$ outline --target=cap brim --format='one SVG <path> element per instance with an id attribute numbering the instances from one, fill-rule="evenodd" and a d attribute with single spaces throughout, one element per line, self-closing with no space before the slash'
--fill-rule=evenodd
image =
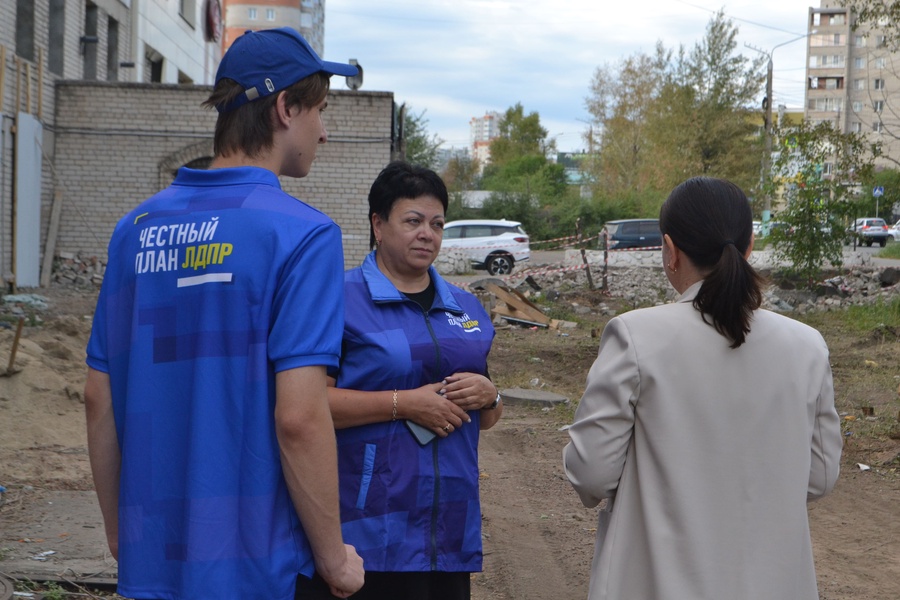
<path id="1" fill-rule="evenodd" d="M 346 63 L 341 63 L 326 61 L 322 61 L 322 71 L 330 74 L 351 77 L 358 75 L 358 69 L 356 66 Z"/>

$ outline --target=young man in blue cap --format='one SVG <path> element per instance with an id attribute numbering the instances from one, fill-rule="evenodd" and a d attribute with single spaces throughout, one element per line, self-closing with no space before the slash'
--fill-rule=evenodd
<path id="1" fill-rule="evenodd" d="M 343 543 L 339 518 L 335 439 L 325 388 L 326 367 L 337 367 L 343 326 L 343 260 L 340 230 L 329 217 L 281 191 L 278 176 L 304 177 L 309 173 L 318 145 L 328 140 L 322 119 L 331 74 L 355 76 L 355 66 L 322 61 L 298 33 L 288 28 L 247 33 L 236 40 L 221 61 L 213 93 L 205 104 L 219 110 L 210 171 L 181 168 L 171 186 L 142 203 L 117 224 L 109 245 L 108 262 L 87 351 L 88 374 L 85 395 L 90 460 L 111 553 L 119 560 L 119 594 L 136 599 L 295 599 L 317 586 L 345 598 L 363 586 L 363 565 L 354 548 Z"/>

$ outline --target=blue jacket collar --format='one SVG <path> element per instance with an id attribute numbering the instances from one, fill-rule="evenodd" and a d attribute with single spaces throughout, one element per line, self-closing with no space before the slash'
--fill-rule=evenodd
<path id="1" fill-rule="evenodd" d="M 372 300 L 377 303 L 394 302 L 405 302 L 409 299 L 396 288 L 392 282 L 379 270 L 375 258 L 376 250 L 367 255 L 361 266 L 362 273 Z M 449 284 L 440 277 L 433 265 L 429 267 L 429 274 L 435 285 L 435 300 L 431 310 L 443 310 L 457 314 L 463 314 L 463 310 L 452 294 Z"/>

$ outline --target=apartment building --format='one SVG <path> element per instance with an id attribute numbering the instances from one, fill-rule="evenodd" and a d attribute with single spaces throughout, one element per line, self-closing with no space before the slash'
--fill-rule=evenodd
<path id="1" fill-rule="evenodd" d="M 324 22 L 325 0 L 224 0 L 224 8 L 225 30 L 222 44 L 223 50 L 227 49 L 235 39 L 248 30 L 254 30 L 284 27 L 290 27 L 300 32 L 320 56 L 324 55 Z"/>
<path id="2" fill-rule="evenodd" d="M 490 163 L 490 145 L 492 140 L 499 136 L 499 125 L 501 118 L 500 113 L 487 111 L 483 117 L 473 117 L 470 121 L 470 154 L 477 162 L 479 166 L 479 172 L 483 171 L 484 166 Z"/>
<path id="3" fill-rule="evenodd" d="M 820 8 L 809 8 L 807 53 L 808 57 L 805 116 L 812 123 L 829 122 L 842 132 L 856 132 L 881 141 L 885 154 L 900 161 L 900 54 L 889 47 L 879 29 L 865 26 L 854 29 L 854 15 L 837 0 L 822 0 Z M 827 175 L 831 166 L 827 163 L 824 167 Z M 881 158 L 881 164 L 894 164 Z"/>
<path id="4" fill-rule="evenodd" d="M 218 40 L 221 33 L 221 24 L 217 19 L 218 0 L 91 0 L 76 2 L 61 0 L 0 0 L 0 5 L 6 24 L 15 26 L 5 30 L 10 37 L 1 41 L 8 46 L 14 46 L 18 56 L 38 66 L 43 58 L 50 75 L 61 78 L 106 81 L 208 84 L 212 82 L 221 56 Z"/>

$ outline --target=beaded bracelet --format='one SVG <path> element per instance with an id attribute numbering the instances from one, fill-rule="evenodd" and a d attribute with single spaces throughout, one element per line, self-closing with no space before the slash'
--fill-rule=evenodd
<path id="1" fill-rule="evenodd" d="M 398 390 L 394 388 L 392 395 L 392 416 L 391 420 L 396 422 L 397 418 Z"/>

